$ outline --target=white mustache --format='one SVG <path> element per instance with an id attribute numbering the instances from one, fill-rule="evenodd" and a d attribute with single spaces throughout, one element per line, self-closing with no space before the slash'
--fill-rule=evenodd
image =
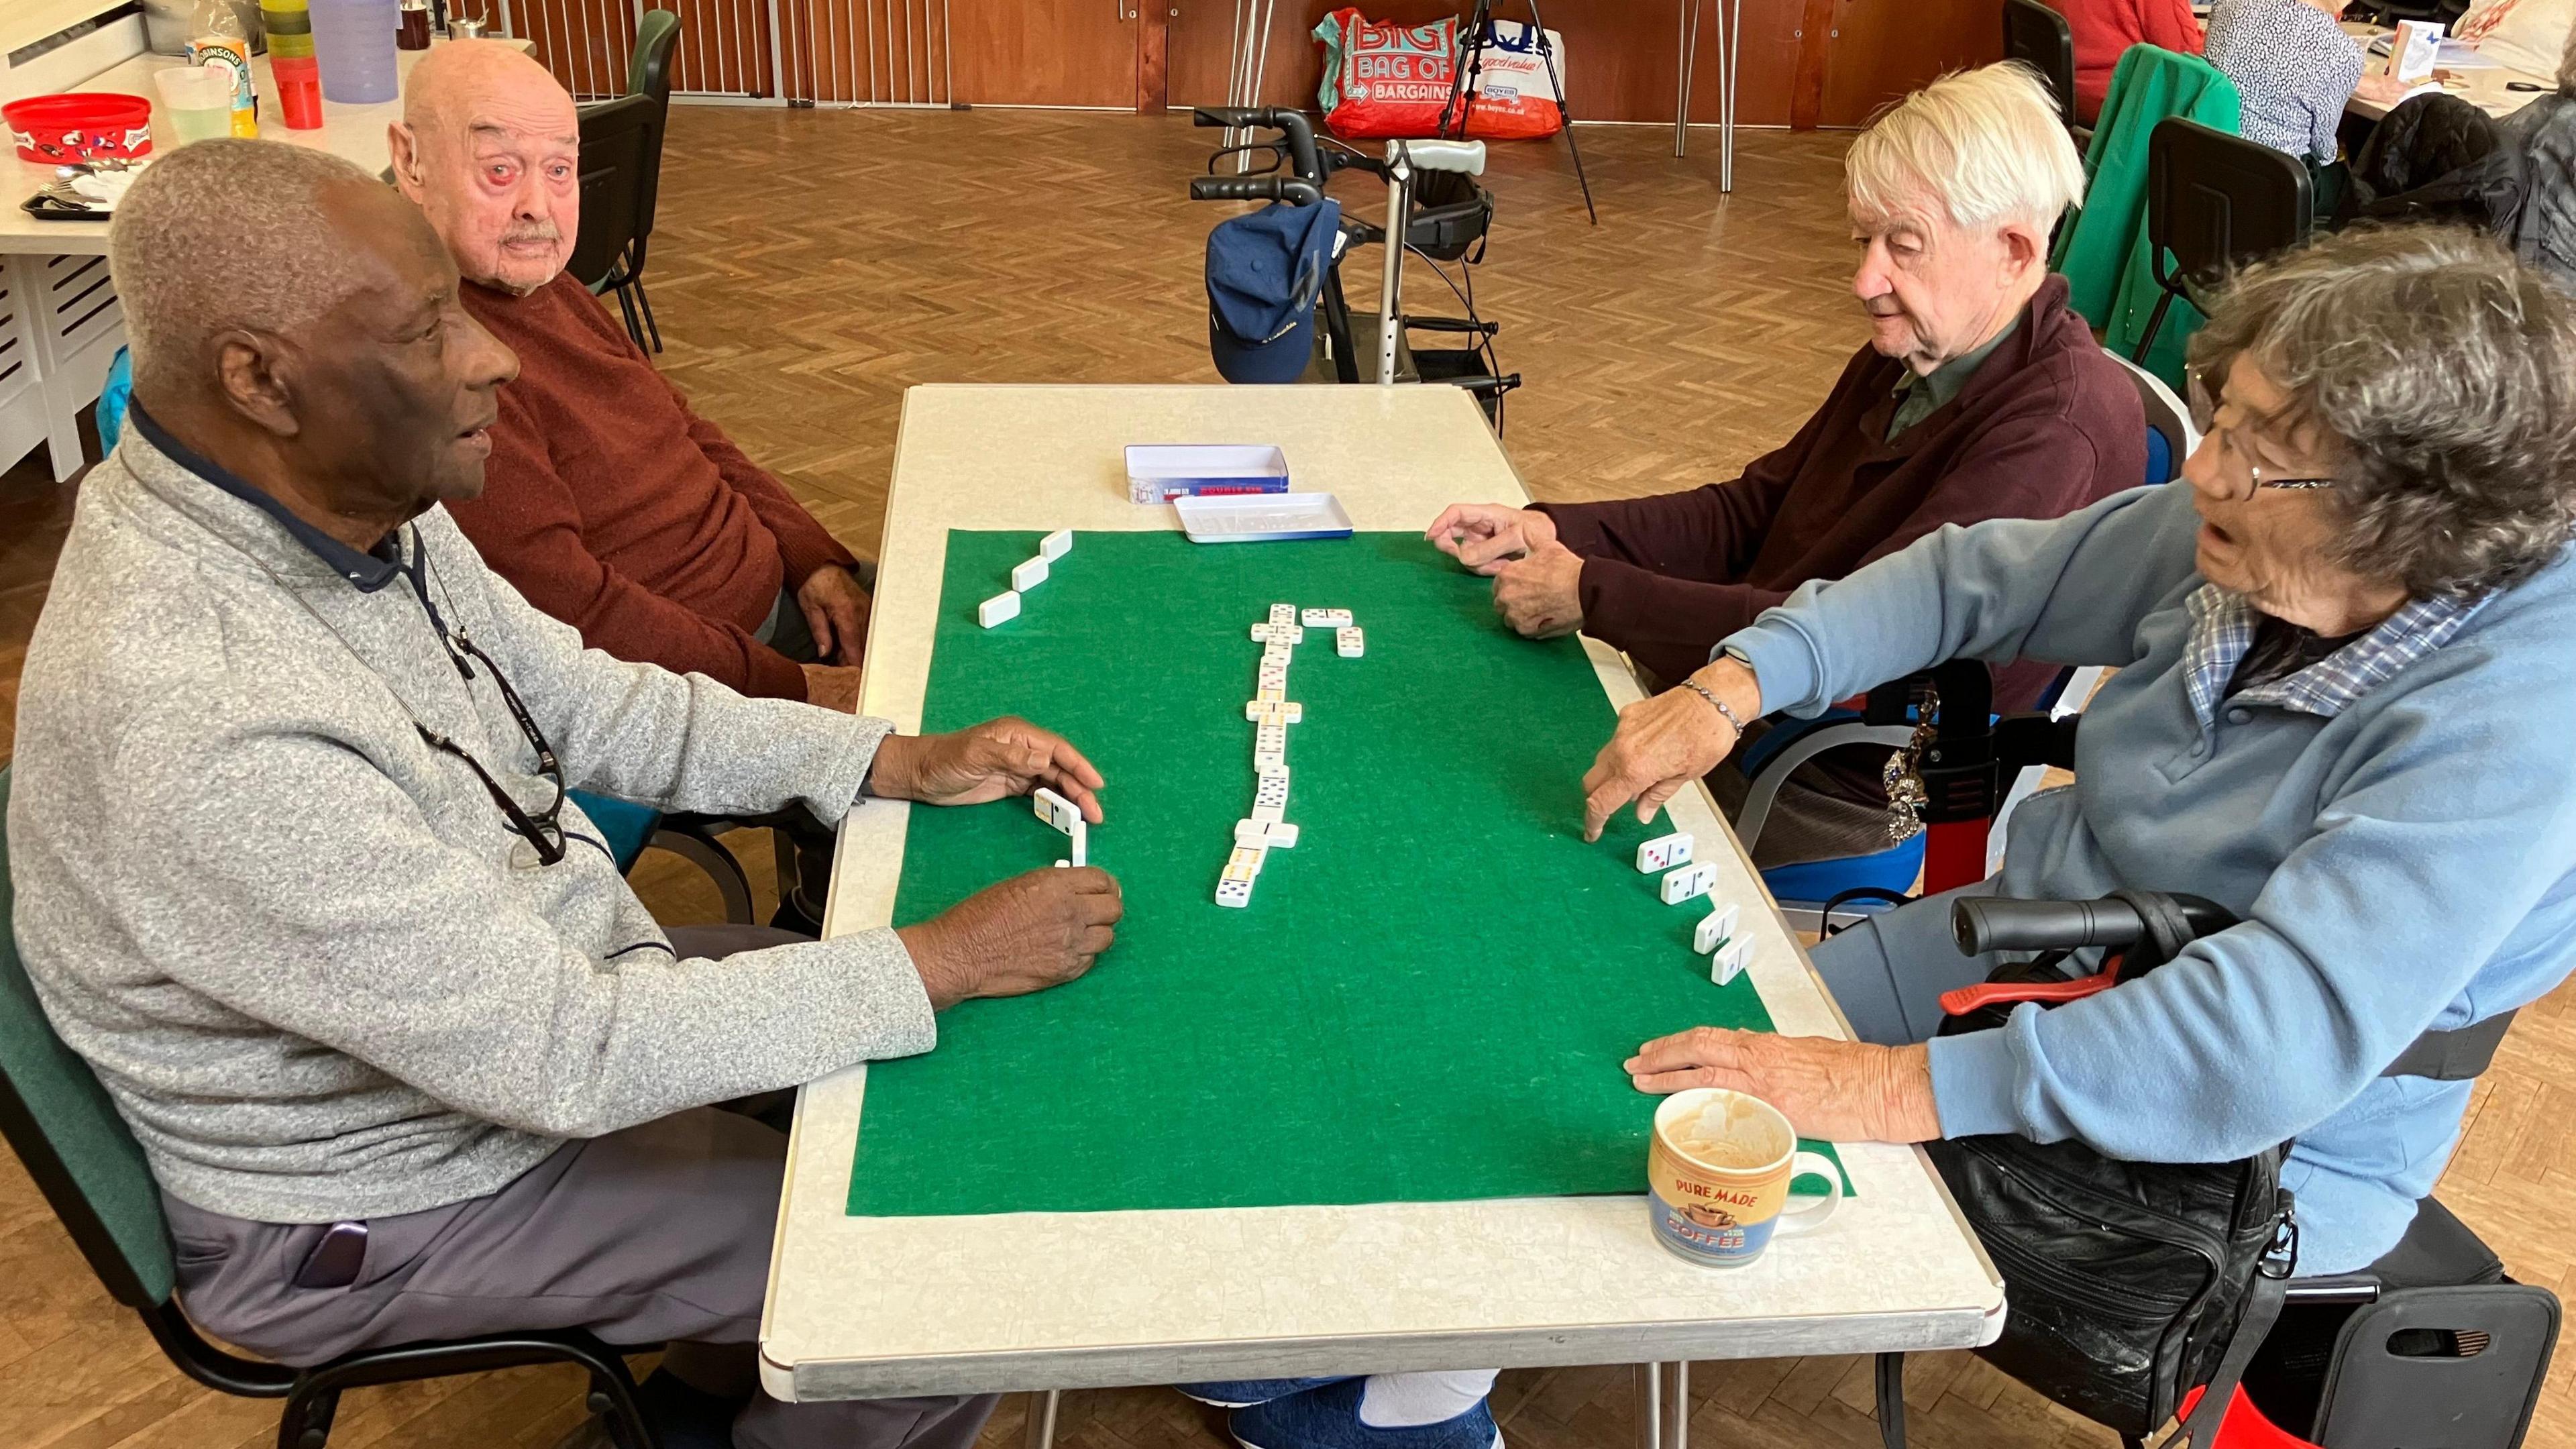
<path id="1" fill-rule="evenodd" d="M 513 227 L 502 236 L 503 245 L 537 241 L 554 242 L 561 239 L 560 229 L 553 223 L 548 222 L 533 226 Z"/>

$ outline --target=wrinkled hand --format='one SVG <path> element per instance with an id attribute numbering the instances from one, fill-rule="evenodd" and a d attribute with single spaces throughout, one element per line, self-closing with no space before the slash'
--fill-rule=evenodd
<path id="1" fill-rule="evenodd" d="M 1581 557 L 1552 540 L 1533 549 L 1528 558 L 1504 564 L 1494 573 L 1493 605 L 1507 627 L 1525 638 L 1553 638 L 1577 632 L 1583 623 L 1579 589 L 1582 567 Z"/>
<path id="2" fill-rule="evenodd" d="M 1114 927 L 1123 915 L 1123 897 L 1114 877 L 1095 867 L 1038 869 L 987 887 L 930 920 L 897 930 L 936 1010 L 969 998 L 1027 995 L 1084 975 L 1114 941 Z"/>
<path id="3" fill-rule="evenodd" d="M 1749 1093 L 1778 1108 L 1802 1136 L 1833 1141 L 1921 1142 L 1942 1136 L 1925 1046 L 1888 1047 L 1830 1039 L 1702 1027 L 1646 1042 L 1624 1065 L 1638 1091 L 1662 1094 L 1698 1087 L 1719 1087 Z"/>
<path id="4" fill-rule="evenodd" d="M 1545 513 L 1490 504 L 1456 504 L 1445 509 L 1425 532 L 1426 540 L 1473 571 L 1490 577 L 1508 562 L 1557 541 L 1555 522 Z"/>
<path id="5" fill-rule="evenodd" d="M 1708 701 L 1690 689 L 1677 687 L 1623 709 L 1612 740 L 1604 747 L 1582 781 L 1585 794 L 1585 840 L 1597 840 L 1610 817 L 1633 799 L 1638 820 L 1646 823 L 1674 794 L 1712 769 L 1734 748 L 1738 732 Z M 1759 690 L 1749 669 L 1728 658 L 1691 676 L 1734 710 L 1738 718 L 1749 721 L 1759 714 Z"/>
<path id="6" fill-rule="evenodd" d="M 1088 822 L 1098 825 L 1104 818 L 1095 793 L 1104 783 L 1102 776 L 1079 751 L 1057 734 L 1017 718 L 1003 717 L 948 734 L 924 736 L 887 735 L 880 743 L 868 780 L 869 789 L 878 796 L 942 805 L 968 805 L 1030 794 L 1036 786 L 1047 786 L 1077 805 Z"/>
<path id="7" fill-rule="evenodd" d="M 806 685 L 808 703 L 845 713 L 855 713 L 858 707 L 863 679 L 861 668 L 806 664 L 801 666 Z"/>
<path id="8" fill-rule="evenodd" d="M 861 661 L 872 600 L 848 569 L 828 564 L 812 573 L 796 590 L 796 600 L 806 620 L 818 657 L 847 666 L 857 666 Z"/>
<path id="9" fill-rule="evenodd" d="M 2356 85 L 2356 94 L 2362 99 L 2386 104 L 2395 102 L 2420 82 L 2402 82 L 2383 72 L 2364 76 Z"/>

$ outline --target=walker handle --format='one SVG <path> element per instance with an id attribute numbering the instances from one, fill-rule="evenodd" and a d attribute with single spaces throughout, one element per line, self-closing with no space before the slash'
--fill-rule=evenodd
<path id="1" fill-rule="evenodd" d="M 1283 201 L 1299 206 L 1315 205 L 1323 198 L 1320 189 L 1310 183 L 1294 178 L 1271 176 L 1204 176 L 1191 179 L 1189 190 L 1192 200 L 1258 200 Z"/>

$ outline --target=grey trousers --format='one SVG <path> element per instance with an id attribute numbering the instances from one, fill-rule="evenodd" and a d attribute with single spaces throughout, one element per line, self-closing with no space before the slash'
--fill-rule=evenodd
<path id="1" fill-rule="evenodd" d="M 1929 1040 L 1944 1018 L 1937 998 L 1947 991 L 1983 982 L 2000 962 L 1994 954 L 1967 956 L 1958 950 L 1949 929 L 1950 904 L 1960 896 L 1992 893 L 1997 883 L 1990 879 L 1872 916 L 1819 943 L 1810 954 L 1817 971 L 1861 1040 L 1883 1045 L 1906 1045 Z"/>
<path id="2" fill-rule="evenodd" d="M 756 1392 L 756 1341 L 787 1144 L 780 1130 L 737 1112 L 702 1107 L 595 1139 L 570 1142 L 494 1194 L 427 1211 L 369 1220 L 365 1260 L 355 1283 L 335 1288 L 299 1288 L 293 1281 L 326 1227 L 260 1223 L 218 1215 L 163 1196 L 177 1251 L 181 1300 L 194 1322 L 235 1344 L 288 1364 L 309 1364 L 357 1349 L 516 1330 L 584 1328 L 612 1344 L 670 1343 L 665 1369 L 708 1393 L 751 1396 L 732 1425 L 736 1449 L 971 1449 L 997 1397 L 937 1397 L 789 1405 Z M 711 955 L 789 939 L 785 933 L 738 927 L 672 932 L 685 954 Z"/>

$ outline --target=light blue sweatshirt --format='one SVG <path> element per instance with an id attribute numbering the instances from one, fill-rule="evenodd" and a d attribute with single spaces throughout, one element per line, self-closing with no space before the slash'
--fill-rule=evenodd
<path id="1" fill-rule="evenodd" d="M 2402 668 L 2332 717 L 2223 701 L 2205 731 L 2186 694 L 2196 518 L 2186 486 L 2127 491 L 2063 519 L 1950 526 L 1835 583 L 1810 583 L 1725 642 L 1751 660 L 1766 710 L 1812 717 L 1833 701 L 1957 656 L 2119 667 L 2089 706 L 2077 743 L 2077 784 L 2028 799 L 2012 821 L 2000 893 L 2021 898 L 2091 898 L 2122 887 L 2202 894 L 2245 918 L 2142 979 L 2051 1011 L 2024 1004 L 2003 1028 L 1933 1040 L 1932 1082 L 1945 1134 L 2077 1138 L 2123 1160 L 2218 1161 L 2296 1138 L 2283 1178 L 2299 1199 L 2302 1274 L 2358 1270 L 2395 1245 L 2455 1146 L 2472 1085 L 2378 1075 L 2424 1029 L 2457 1027 L 2540 998 L 2576 965 L 2576 564 L 2567 556 L 2485 603 L 2447 643 Z M 1930 945 L 1941 931 L 1890 932 Z"/>

